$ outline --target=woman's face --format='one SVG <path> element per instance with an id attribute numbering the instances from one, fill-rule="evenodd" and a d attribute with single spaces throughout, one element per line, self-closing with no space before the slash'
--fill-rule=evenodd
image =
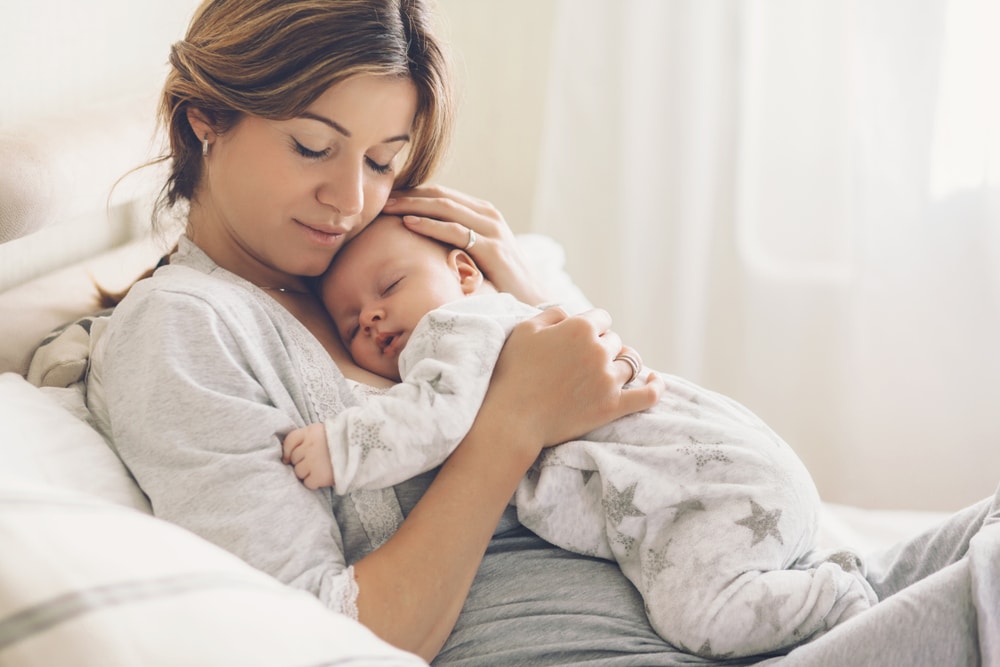
<path id="1" fill-rule="evenodd" d="M 374 218 L 386 201 L 408 140 L 417 105 L 416 88 L 408 78 L 360 76 L 332 85 L 302 116 L 282 122 L 246 116 L 231 130 L 215 138 L 205 159 L 204 176 L 192 205 L 188 229 L 195 242 L 219 264 L 262 286 L 286 286 L 288 276 L 314 276 L 322 273 L 341 246 Z"/>

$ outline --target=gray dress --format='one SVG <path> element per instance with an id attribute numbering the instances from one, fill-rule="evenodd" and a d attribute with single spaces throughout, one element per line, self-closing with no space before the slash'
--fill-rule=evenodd
<path id="1" fill-rule="evenodd" d="M 357 591 L 350 565 L 381 544 L 422 494 L 434 470 L 383 492 L 363 492 L 336 499 L 328 491 L 310 492 L 280 460 L 280 441 L 292 428 L 314 423 L 357 402 L 345 380 L 318 342 L 270 296 L 217 266 L 184 238 L 178 255 L 152 279 L 139 283 L 117 309 L 95 345 L 87 381 L 88 404 L 96 420 L 151 501 L 154 513 L 210 540 L 285 583 L 312 592 L 332 609 L 354 614 Z M 500 522 L 454 631 L 434 664 L 488 667 L 511 665 L 627 665 L 754 664 L 752 660 L 717 663 L 683 653 L 663 642 L 648 624 L 640 596 L 615 563 L 574 554 L 549 545 L 520 526 L 511 508 Z M 884 602 L 777 661 L 783 665 L 975 665 L 1000 663 L 1000 582 L 1000 505 L 994 497 L 951 518 L 940 530 L 868 560 L 870 583 Z"/>

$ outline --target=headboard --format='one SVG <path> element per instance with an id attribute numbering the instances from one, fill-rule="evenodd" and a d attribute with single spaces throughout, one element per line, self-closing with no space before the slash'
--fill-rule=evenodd
<path id="1" fill-rule="evenodd" d="M 148 220 L 163 170 L 153 167 L 130 173 L 154 157 L 159 148 L 155 133 L 155 100 L 148 97 L 129 97 L 86 109 L 76 109 L 34 119 L 31 123 L 0 129 L 0 277 L 0 371 L 26 372 L 31 352 L 50 330 L 96 308 L 96 282 L 108 289 L 121 289 L 154 263 L 168 243 L 150 237 Z"/>

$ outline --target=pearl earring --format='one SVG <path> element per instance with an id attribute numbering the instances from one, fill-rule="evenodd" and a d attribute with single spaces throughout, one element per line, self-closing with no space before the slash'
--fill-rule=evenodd
<path id="1" fill-rule="evenodd" d="M 205 134 L 202 143 L 202 156 L 207 157 L 209 150 L 208 134 Z"/>

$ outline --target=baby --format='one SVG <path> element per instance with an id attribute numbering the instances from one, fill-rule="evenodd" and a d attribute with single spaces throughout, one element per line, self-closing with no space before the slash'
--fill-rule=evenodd
<path id="1" fill-rule="evenodd" d="M 573 552 L 615 560 L 642 595 L 652 627 L 668 642 L 688 652 L 716 658 L 762 654 L 788 648 L 816 636 L 877 602 L 857 556 L 845 550 L 821 554 L 814 549 L 820 498 L 809 473 L 790 447 L 750 411 L 732 400 L 677 377 L 657 373 L 666 387 L 652 410 L 619 419 L 578 439 L 545 450 L 521 483 L 513 500 L 521 522 L 544 539 Z M 472 425 L 501 347 L 515 324 L 539 311 L 493 289 L 468 254 L 407 230 L 398 217 L 381 216 L 341 251 L 321 283 L 321 295 L 349 352 L 359 365 L 400 383 L 327 421 L 291 431 L 283 442 L 284 458 L 309 488 L 332 486 L 337 494 L 388 487 L 442 464 Z"/>

